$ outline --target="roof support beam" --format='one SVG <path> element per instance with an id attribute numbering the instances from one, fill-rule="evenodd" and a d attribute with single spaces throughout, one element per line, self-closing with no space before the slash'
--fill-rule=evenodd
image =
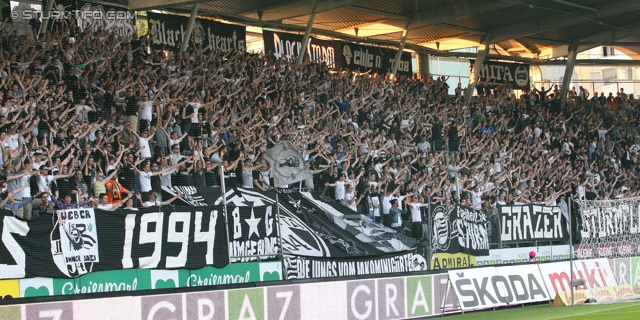
<path id="1" fill-rule="evenodd" d="M 451 29 L 463 31 L 476 34 L 485 35 L 488 33 L 485 31 L 467 28 L 449 24 L 444 23 L 440 23 L 439 26 Z"/>
<path id="2" fill-rule="evenodd" d="M 277 21 L 285 19 L 289 19 L 302 16 L 311 15 L 313 8 L 309 1 L 298 1 L 300 2 L 288 3 L 278 7 L 265 10 L 259 10 L 259 12 L 248 12 L 241 14 L 246 17 L 266 21 Z M 318 2 L 315 8 L 315 13 L 319 13 L 347 6 L 356 4 L 364 0 L 336 0 L 334 1 L 324 1 Z"/>
<path id="3" fill-rule="evenodd" d="M 566 102 L 567 95 L 569 88 L 575 65 L 578 51 L 577 50 L 577 43 L 572 45 L 569 51 L 569 55 L 565 69 L 564 77 L 562 86 L 560 94 L 561 104 L 561 109 L 564 109 Z"/>
<path id="4" fill-rule="evenodd" d="M 409 18 L 405 16 L 392 13 L 376 10 L 363 7 L 351 5 L 347 5 L 349 6 L 344 6 L 349 9 L 363 12 L 368 13 L 380 15 L 402 20 L 402 19 L 406 20 Z"/>
<path id="5" fill-rule="evenodd" d="M 614 43 L 619 40 L 625 39 L 627 37 L 637 34 L 636 29 L 640 28 L 640 21 L 636 21 L 636 22 L 625 25 L 618 28 L 611 28 L 603 32 L 601 32 L 579 39 L 576 50 L 580 52 L 586 51 L 599 46 Z M 556 58 L 570 54 L 571 45 L 561 45 L 553 48 L 553 51 L 559 53 L 550 58 Z"/>
<path id="6" fill-rule="evenodd" d="M 401 61 L 403 51 L 406 44 L 407 39 L 409 31 L 405 29 L 402 36 L 401 42 L 396 54 L 395 59 L 392 66 L 392 71 L 391 75 L 392 75 L 395 80 L 396 76 L 399 65 Z"/>
<path id="7" fill-rule="evenodd" d="M 199 3 L 194 3 L 196 4 L 193 4 L 192 10 L 189 18 L 186 31 L 182 45 L 181 50 L 181 52 L 185 52 L 187 49 L 189 45 L 190 39 L 195 23 L 199 6 Z"/>
<path id="8" fill-rule="evenodd" d="M 314 0 L 312 11 L 308 21 L 307 28 L 305 32 L 301 46 L 301 51 L 298 56 L 296 64 L 298 66 L 300 66 L 304 60 L 305 53 L 306 53 L 311 31 L 313 26 L 314 21 L 316 12 L 315 11 L 318 3 L 317 0 Z"/>
<path id="9" fill-rule="evenodd" d="M 598 14 L 598 10 L 594 8 L 586 6 L 581 5 L 567 1 L 563 0 L 549 0 L 551 1 L 569 6 L 570 6 L 586 10 L 592 11 Z"/>
<path id="10" fill-rule="evenodd" d="M 169 6 L 182 5 L 198 3 L 202 2 L 206 2 L 208 0 L 129 0 L 129 10 L 146 10 L 160 8 L 165 8 Z"/>
<path id="11" fill-rule="evenodd" d="M 48 25 L 49 19 L 41 19 L 43 20 L 40 27 L 39 34 L 45 34 L 48 27 Z M 47 1 L 46 5 L 45 6 L 44 11 L 48 16 L 53 6 L 54 1 Z"/>
<path id="12" fill-rule="evenodd" d="M 640 9 L 640 1 L 636 0 L 622 0 L 600 9 L 597 17 L 594 13 L 585 11 L 576 12 L 576 15 L 568 15 L 564 13 L 556 14 L 536 19 L 529 20 L 506 26 L 500 26 L 491 32 L 492 35 L 488 43 L 495 43 L 511 39 L 518 38 L 537 33 L 570 26 L 586 22 L 590 20 L 597 20 L 601 18 L 613 16 L 629 12 Z"/>
<path id="13" fill-rule="evenodd" d="M 488 51 L 489 51 L 489 45 L 486 40 L 489 35 L 487 35 L 483 40 L 481 45 L 478 47 L 478 51 L 476 57 L 469 79 L 468 86 L 465 93 L 465 105 L 469 106 L 475 89 L 478 76 L 482 67 Z"/>
<path id="14" fill-rule="evenodd" d="M 602 45 L 606 45 L 633 35 L 637 35 L 639 33 L 636 31 L 640 26 L 640 21 L 636 21 L 636 22 L 626 25 L 621 28 L 612 28 L 603 32 L 595 34 L 591 36 L 581 39 L 577 49 L 579 53 L 596 47 Z"/>
<path id="15" fill-rule="evenodd" d="M 526 3 L 526 0 L 501 1 L 491 0 L 453 0 L 448 5 L 435 8 L 431 8 L 419 11 L 413 14 L 409 17 L 397 16 L 387 20 L 378 22 L 407 30 L 413 30 L 427 26 L 443 23 L 460 18 L 484 13 Z M 409 19 L 411 22 L 407 28 L 406 24 Z"/>
<path id="16" fill-rule="evenodd" d="M 486 0 L 488 1 L 468 0 L 457 0 L 442 7 L 426 9 L 415 13 L 411 16 L 412 21 L 407 28 L 407 30 L 412 30 L 453 20 L 463 17 L 471 16 L 502 9 L 519 4 L 523 4 L 528 2 L 524 0 L 504 1 Z M 389 21 L 387 24 L 402 26 L 406 22 L 402 21 Z"/>

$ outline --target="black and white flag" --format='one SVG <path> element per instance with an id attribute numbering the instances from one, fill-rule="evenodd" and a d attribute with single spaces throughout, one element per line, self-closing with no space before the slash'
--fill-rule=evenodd
<path id="1" fill-rule="evenodd" d="M 502 242 L 543 241 L 559 241 L 568 240 L 567 222 L 565 217 L 558 206 L 527 205 L 521 206 L 499 206 L 500 224 L 500 234 Z"/>
<path id="2" fill-rule="evenodd" d="M 432 218 L 433 220 L 432 243 L 433 253 L 457 253 L 461 252 L 470 254 L 476 256 L 485 256 L 489 255 L 489 242 L 487 228 L 488 222 L 486 216 L 466 206 L 450 205 L 435 205 L 431 207 Z"/>
<path id="3" fill-rule="evenodd" d="M 300 153 L 290 141 L 285 141 L 285 142 L 275 146 L 272 148 L 267 150 L 267 155 L 269 163 L 273 169 L 275 187 L 285 187 L 290 184 L 304 180 L 312 177 L 312 173 Z"/>

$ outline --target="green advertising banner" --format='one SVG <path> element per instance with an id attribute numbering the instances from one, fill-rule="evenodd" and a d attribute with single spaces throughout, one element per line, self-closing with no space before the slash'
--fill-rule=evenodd
<path id="1" fill-rule="evenodd" d="M 19 286 L 19 296 L 15 293 L 7 294 L 14 298 L 23 297 L 35 297 L 57 295 L 64 295 L 109 292 L 133 291 L 168 288 L 175 288 L 229 284 L 277 280 L 281 280 L 281 262 L 250 262 L 230 264 L 223 268 L 216 268 L 209 266 L 196 270 L 188 270 L 184 269 L 170 270 L 133 269 L 96 272 L 90 273 L 80 277 L 71 279 L 29 278 L 15 280 Z M 5 287 L 11 287 L 9 282 L 14 280 L 3 280 L 7 283 Z M 7 288 L 3 291 L 11 292 Z"/>

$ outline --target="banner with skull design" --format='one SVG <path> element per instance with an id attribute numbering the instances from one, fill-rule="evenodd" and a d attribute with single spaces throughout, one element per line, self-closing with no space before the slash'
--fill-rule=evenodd
<path id="1" fill-rule="evenodd" d="M 228 52 L 232 50 L 244 52 L 246 47 L 245 43 L 246 39 L 246 27 L 242 26 L 223 23 L 211 20 L 201 19 L 196 19 L 189 43 L 189 47 L 192 49 L 194 44 L 204 49 L 209 49 L 213 51 L 219 49 L 223 52 Z M 148 12 L 147 15 L 149 27 L 150 40 L 152 48 L 157 49 L 163 48 L 170 49 L 177 49 L 181 48 L 187 29 L 189 17 Z"/>
<path id="2" fill-rule="evenodd" d="M 526 90 L 530 89 L 530 64 L 496 62 L 494 61 L 485 61 L 480 69 L 479 74 L 483 82 L 487 80 L 495 80 L 495 84 L 488 86 L 501 86 L 506 84 L 514 89 Z M 470 65 L 472 69 L 475 62 L 475 59 L 470 59 Z"/>
<path id="3" fill-rule="evenodd" d="M 432 243 L 433 253 L 458 253 L 462 252 L 476 256 L 485 256 L 489 255 L 489 248 L 488 219 L 482 212 L 476 211 L 469 207 L 454 205 L 431 205 L 431 216 L 433 220 Z"/>

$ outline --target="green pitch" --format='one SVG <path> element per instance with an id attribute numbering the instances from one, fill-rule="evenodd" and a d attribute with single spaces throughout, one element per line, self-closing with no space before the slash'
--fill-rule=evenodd
<path id="1" fill-rule="evenodd" d="M 444 320 L 460 320 L 464 319 L 475 320 L 481 320 L 485 319 L 489 320 L 504 319 L 532 320 L 555 319 L 595 320 L 606 319 L 615 320 L 640 319 L 640 302 L 624 302 L 624 303 L 593 305 L 582 305 L 571 307 L 553 307 L 549 304 L 544 304 L 531 306 L 506 308 L 493 311 L 487 311 L 471 312 L 464 314 L 446 316 Z"/>

